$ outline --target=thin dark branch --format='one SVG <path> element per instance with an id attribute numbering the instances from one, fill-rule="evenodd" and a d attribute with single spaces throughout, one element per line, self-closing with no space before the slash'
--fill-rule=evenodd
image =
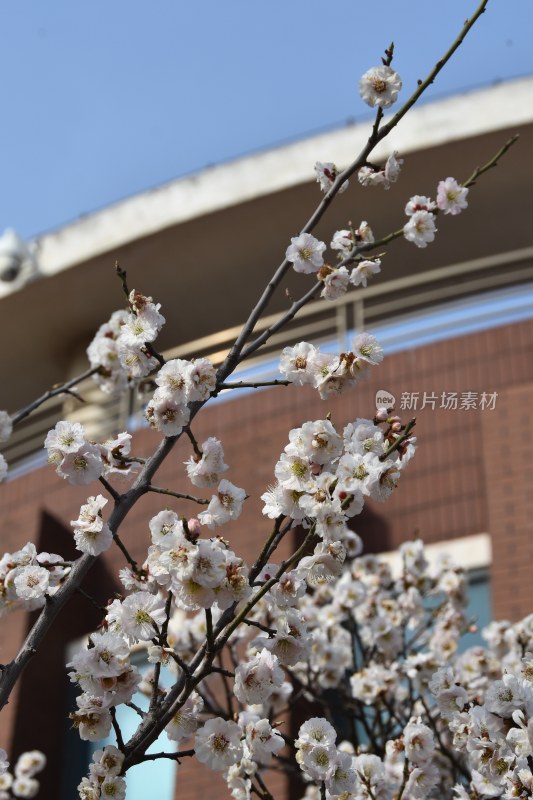
<path id="1" fill-rule="evenodd" d="M 213 653 L 214 649 L 214 643 L 213 628 L 212 613 L 210 608 L 206 608 L 205 610 L 206 630 L 207 654 Z"/>
<path id="2" fill-rule="evenodd" d="M 116 708 L 111 706 L 110 710 L 112 725 L 116 736 L 118 749 L 122 752 L 124 751 L 124 742 L 120 728 L 120 727 L 116 718 Z"/>
<path id="3" fill-rule="evenodd" d="M 184 429 L 185 434 L 187 435 L 192 445 L 195 454 L 198 458 L 202 458 L 203 453 L 202 452 L 195 437 L 194 436 L 190 427 L 190 425 L 186 425 Z"/>
<path id="4" fill-rule="evenodd" d="M 91 596 L 80 587 L 77 587 L 76 591 L 86 599 L 100 612 L 105 615 L 108 609 L 101 605 Z"/>
<path id="5" fill-rule="evenodd" d="M 495 155 L 483 166 L 475 169 L 471 176 L 462 185 L 467 188 L 473 186 L 481 175 L 493 168 L 497 166 L 499 161 L 516 142 L 519 138 L 519 134 L 515 134 L 515 135 L 505 142 L 505 143 Z"/>
<path id="6" fill-rule="evenodd" d="M 102 484 L 106 490 L 111 496 L 116 503 L 120 498 L 120 493 L 116 491 L 106 479 L 100 475 L 99 480 Z"/>
<path id="7" fill-rule="evenodd" d="M 247 388 L 260 388 L 272 386 L 286 386 L 291 385 L 292 381 L 277 379 L 273 379 L 275 380 L 260 382 L 250 382 L 240 381 L 232 383 L 223 383 L 219 386 L 219 390 L 225 390 Z"/>
<path id="8" fill-rule="evenodd" d="M 147 491 L 166 495 L 174 497 L 180 499 L 184 499 L 189 500 L 201 505 L 208 505 L 210 501 L 209 500 L 196 497 L 189 494 L 177 492 L 163 488 L 154 486 L 151 483 Z"/>
<path id="9" fill-rule="evenodd" d="M 139 758 L 135 763 L 142 763 L 147 761 L 151 761 L 163 758 L 174 760 L 179 762 L 180 759 L 186 757 L 192 757 L 195 753 L 195 749 L 189 749 L 191 750 L 179 751 L 174 753 L 170 752 L 160 752 L 158 753 L 146 754 Z"/>
<path id="10" fill-rule="evenodd" d="M 143 719 L 145 718 L 146 714 L 146 712 L 144 711 L 137 705 L 132 701 L 129 701 L 124 704 L 133 710 Z"/>
<path id="11" fill-rule="evenodd" d="M 66 393 L 68 394 L 71 388 L 85 380 L 99 371 L 99 367 L 95 367 L 89 369 L 67 382 L 54 387 L 46 392 L 34 401 L 21 409 L 12 416 L 12 422 L 14 426 L 48 400 L 56 396 Z"/>
<path id="12" fill-rule="evenodd" d="M 273 629 L 255 620 L 243 619 L 243 623 L 249 626 L 253 626 L 267 633 L 271 636 L 275 636 L 276 630 Z"/>

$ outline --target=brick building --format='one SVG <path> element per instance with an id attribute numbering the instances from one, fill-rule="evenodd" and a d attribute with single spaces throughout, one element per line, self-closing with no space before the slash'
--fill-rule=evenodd
<path id="1" fill-rule="evenodd" d="M 273 467 L 292 427 L 330 412 L 338 425 L 373 413 L 377 390 L 392 392 L 403 417 L 416 416 L 419 450 L 392 498 L 384 505 L 371 505 L 356 525 L 368 552 L 392 552 L 404 540 L 418 535 L 434 550 L 449 549 L 484 587 L 481 599 L 486 614 L 515 620 L 531 611 L 530 564 L 533 553 L 533 500 L 527 486 L 533 434 L 527 420 L 533 397 L 533 231 L 530 221 L 531 176 L 523 166 L 533 149 L 532 80 L 528 79 L 417 108 L 394 133 L 380 157 L 397 148 L 406 160 L 401 178 L 385 195 L 378 188 L 344 193 L 316 234 L 326 241 L 349 220 L 368 219 L 378 237 L 402 225 L 403 204 L 412 193 L 434 194 L 437 181 L 451 173 L 460 180 L 490 159 L 508 137 L 519 131 L 521 140 L 472 192 L 468 212 L 457 218 L 439 217 L 436 243 L 422 252 L 402 240 L 390 245 L 381 274 L 365 291 L 355 291 L 333 304 L 314 303 L 248 367 L 254 375 L 274 376 L 276 354 L 283 345 L 304 339 L 344 349 L 353 329 L 373 331 L 384 345 L 388 357 L 365 383 L 331 401 L 321 401 L 313 390 L 293 387 L 253 390 L 209 404 L 193 423 L 199 441 L 215 433 L 223 439 L 231 480 L 251 495 L 237 524 L 225 533 L 234 550 L 251 563 L 264 533 L 259 496 L 273 480 Z M 16 339 L 16 347 L 5 347 L 3 407 L 14 410 L 56 383 L 86 368 L 82 354 L 94 331 L 123 300 L 112 268 L 117 257 L 127 270 L 130 284 L 162 303 L 167 322 L 158 344 L 170 357 L 208 354 L 220 361 L 252 302 L 319 198 L 311 167 L 316 159 L 347 163 L 365 140 L 367 125 L 357 125 L 217 167 L 122 202 L 43 237 L 39 243 L 40 279 L 0 286 L 0 314 L 4 343 Z M 82 408 L 71 399 L 50 401 L 20 428 L 4 452 L 11 467 L 9 480 L 1 488 L 3 550 L 12 551 L 32 539 L 40 549 L 75 557 L 69 525 L 87 496 L 87 488 L 66 485 L 45 462 L 41 449 L 45 432 L 65 413 L 81 420 L 97 438 L 124 429 L 127 419 L 140 419 L 134 400 L 101 406 L 91 402 L 97 392 L 88 383 L 81 392 L 90 401 Z M 87 754 L 75 747 L 65 719 L 72 697 L 63 667 L 69 647 L 100 622 L 99 613 L 80 595 L 60 616 L 39 655 L 31 662 L 14 697 L 2 713 L 0 744 L 15 752 L 36 747 L 46 751 L 50 762 L 40 796 L 70 798 L 76 771 Z M 123 532 L 133 556 L 142 561 L 148 544 L 147 521 L 163 506 L 158 495 L 143 496 L 129 516 Z M 112 547 L 89 575 L 86 588 L 101 604 L 118 588 L 116 573 L 123 564 L 122 554 Z M 190 800 L 225 787 L 218 776 L 185 763 L 180 769 L 179 798 Z M 16 652 L 33 619 L 14 613 L 0 624 L 0 661 L 7 662 Z M 189 445 L 181 440 L 158 475 L 158 485 L 187 489 L 181 466 L 189 454 Z M 135 454 L 149 455 L 159 437 L 136 422 Z M 269 310 L 273 320 L 288 302 L 282 291 Z M 294 274 L 288 283 L 295 294 L 302 285 Z M 281 776 L 269 785 L 287 794 Z M 159 800 L 172 800 L 171 788 L 158 794 Z"/>

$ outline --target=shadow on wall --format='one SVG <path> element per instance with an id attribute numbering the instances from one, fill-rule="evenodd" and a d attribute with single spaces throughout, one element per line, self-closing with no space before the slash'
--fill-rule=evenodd
<path id="1" fill-rule="evenodd" d="M 362 555 L 382 553 L 395 549 L 392 540 L 390 527 L 385 518 L 385 517 L 373 510 L 367 501 L 364 507 L 362 513 L 354 517 L 350 520 L 349 527 L 359 535 L 363 541 L 363 551 Z"/>

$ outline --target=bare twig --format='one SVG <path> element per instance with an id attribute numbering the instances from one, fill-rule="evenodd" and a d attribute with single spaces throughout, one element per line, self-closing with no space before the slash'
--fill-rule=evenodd
<path id="1" fill-rule="evenodd" d="M 89 369 L 72 379 L 60 385 L 55 386 L 46 392 L 34 401 L 21 409 L 12 416 L 12 422 L 14 426 L 29 415 L 40 406 L 48 400 L 62 394 L 72 394 L 80 400 L 82 399 L 70 392 L 71 388 L 76 385 L 95 374 L 99 371 L 99 367 L 95 367 Z"/>
<path id="2" fill-rule="evenodd" d="M 210 501 L 206 499 L 199 498 L 189 494 L 177 492 L 163 488 L 154 486 L 151 483 L 147 491 L 166 495 L 174 497 L 180 499 L 184 499 L 189 500 L 201 505 L 208 505 Z"/>

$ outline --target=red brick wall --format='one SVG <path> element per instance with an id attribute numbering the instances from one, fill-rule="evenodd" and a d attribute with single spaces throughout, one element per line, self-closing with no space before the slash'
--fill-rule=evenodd
<path id="1" fill-rule="evenodd" d="M 492 579 L 493 613 L 495 617 L 515 621 L 529 613 L 533 613 L 533 583 L 532 576 L 533 554 L 533 496 L 530 465 L 533 452 L 533 429 L 529 421 L 533 397 L 533 381 L 525 385 L 511 387 L 502 391 L 498 400 L 498 417 L 493 425 L 485 418 L 483 428 L 483 439 L 484 467 L 487 485 L 490 489 L 487 494 L 487 501 L 493 550 Z"/>
<path id="2" fill-rule="evenodd" d="M 192 424 L 198 441 L 216 433 L 224 442 L 229 479 L 251 494 L 239 521 L 221 531 L 234 550 L 251 564 L 272 524 L 261 515 L 260 495 L 273 480 L 273 467 L 287 441 L 287 431 L 309 419 L 323 418 L 329 411 L 338 428 L 359 416 L 372 416 L 376 389 L 387 389 L 399 400 L 403 392 L 476 392 L 499 393 L 494 411 L 425 409 L 401 412 L 405 419 L 416 414 L 419 451 L 402 478 L 397 493 L 384 505 L 372 504 L 357 521 L 356 528 L 364 538 L 367 551 L 387 550 L 416 535 L 430 543 L 484 531 L 492 533 L 494 546 L 493 589 L 495 615 L 515 619 L 532 611 L 533 594 L 529 575 L 533 544 L 531 525 L 533 504 L 529 483 L 532 434 L 527 418 L 533 403 L 533 321 L 525 321 L 399 353 L 389 357 L 356 388 L 330 401 L 322 401 L 312 389 L 290 387 L 256 391 L 238 399 L 209 405 Z M 43 467 L 0 487 L 3 512 L 1 525 L 3 550 L 14 550 L 29 540 L 38 541 L 44 511 L 68 528 L 83 501 L 96 487 L 74 488 L 57 478 L 52 467 Z M 135 558 L 142 560 L 149 542 L 148 520 L 165 505 L 190 515 L 195 511 L 185 502 L 150 494 L 141 499 L 119 531 Z M 179 798 L 198 796 L 206 790 L 225 796 L 218 776 L 185 763 L 180 767 Z M 182 462 L 190 455 L 190 444 L 184 438 L 171 453 L 157 478 L 157 484 L 174 490 L 192 491 L 183 473 Z M 23 614 L 13 614 L 0 624 L 0 661 L 7 661 L 17 651 L 28 623 Z M 135 453 L 147 456 L 158 442 L 158 434 L 144 429 L 134 434 Z M 9 746 L 17 704 L 15 697 L 4 712 L 0 743 Z M 114 574 L 124 563 L 121 552 L 114 547 L 105 555 L 106 575 Z M 102 603 L 109 597 L 109 580 L 90 588 Z M 88 623 L 81 610 L 77 630 L 86 631 Z M 38 656 L 41 670 L 46 670 L 46 651 Z M 286 541 L 279 555 L 287 554 L 291 541 Z M 33 727 L 45 724 L 36 716 Z M 29 739 L 25 747 L 36 746 Z"/>

